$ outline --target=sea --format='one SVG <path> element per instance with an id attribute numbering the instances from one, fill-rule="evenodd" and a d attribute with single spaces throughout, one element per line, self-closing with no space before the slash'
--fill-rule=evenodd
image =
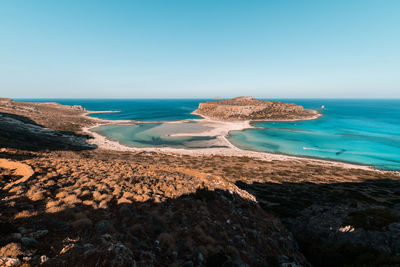
<path id="1" fill-rule="evenodd" d="M 230 132 L 228 139 L 232 144 L 242 149 L 325 159 L 369 165 L 379 169 L 400 171 L 400 99 L 272 99 L 301 105 L 310 109 L 317 109 L 323 116 L 315 120 L 291 122 L 252 122 L 256 128 Z M 107 113 L 95 114 L 91 116 L 112 120 L 136 120 L 150 122 L 141 124 L 129 125 L 118 125 L 103 127 L 95 130 L 113 140 L 119 141 L 125 145 L 145 147 L 149 146 L 189 148 L 219 147 L 213 137 L 173 137 L 169 135 L 181 130 L 163 125 L 163 121 L 170 121 L 199 118 L 189 113 L 195 110 L 200 102 L 211 101 L 211 99 L 16 99 L 21 101 L 42 102 L 55 102 L 68 105 L 80 105 L 92 111 L 109 110 L 122 111 L 118 113 Z M 203 127 L 185 122 L 186 132 L 192 127 Z"/>

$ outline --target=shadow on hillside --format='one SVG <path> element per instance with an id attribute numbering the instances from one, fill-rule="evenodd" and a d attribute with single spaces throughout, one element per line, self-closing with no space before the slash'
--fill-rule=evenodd
<path id="1" fill-rule="evenodd" d="M 267 214 L 253 202 L 243 199 L 238 195 L 221 190 L 211 191 L 199 188 L 194 194 L 183 195 L 175 199 L 168 199 L 160 203 L 150 201 L 118 204 L 115 198 L 95 208 L 84 200 L 93 200 L 91 195 L 81 196 L 78 201 L 71 196 L 64 197 L 70 207 L 66 208 L 55 204 L 60 197 L 52 197 L 53 202 L 42 200 L 33 201 L 25 196 L 17 196 L 18 187 L 10 192 L 0 191 L 1 200 L 0 205 L 0 247 L 13 242 L 18 243 L 22 241 L 12 233 L 20 232 L 25 239 L 23 247 L 26 253 L 31 248 L 37 256 L 32 258 L 33 266 L 40 265 L 40 255 L 45 255 L 50 258 L 43 266 L 212 266 L 249 266 L 278 266 L 283 262 L 297 262 L 302 265 L 307 264 L 302 255 L 298 252 L 297 247 L 287 236 L 286 232 L 277 219 Z M 33 236 L 34 240 L 28 238 Z"/>
<path id="2" fill-rule="evenodd" d="M 87 141 L 92 136 L 79 134 L 68 131 L 61 131 L 48 129 L 36 123 L 32 120 L 26 117 L 18 115 L 0 112 L 0 148 L 8 148 L 34 151 L 57 150 L 63 150 L 78 151 L 96 149 L 95 145 L 88 144 Z"/>
<path id="3" fill-rule="evenodd" d="M 314 266 L 400 266 L 400 180 L 380 179 L 361 182 L 325 184 L 303 183 L 259 183 L 247 184 L 243 182 L 237 182 L 236 185 L 254 195 L 263 209 L 276 215 L 293 234 L 300 247 L 301 251 Z M 347 228 L 338 229 L 350 225 L 353 229 Z"/>

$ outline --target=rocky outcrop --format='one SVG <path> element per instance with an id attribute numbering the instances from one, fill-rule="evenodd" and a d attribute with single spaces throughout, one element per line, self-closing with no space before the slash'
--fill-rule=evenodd
<path id="1" fill-rule="evenodd" d="M 238 97 L 228 100 L 216 101 L 200 103 L 198 109 L 193 113 L 200 115 L 219 120 L 230 121 L 259 120 L 305 120 L 317 118 L 319 115 L 317 111 L 304 109 L 302 106 L 294 104 L 277 101 L 265 101 L 256 99 L 252 97 Z"/>
<path id="2" fill-rule="evenodd" d="M 86 126 L 92 125 L 96 123 L 96 119 L 82 116 L 86 111 L 86 109 L 79 105 L 73 105 L 71 106 L 48 102 L 46 103 L 25 102 L 13 101 L 12 99 L 4 98 L 0 98 L 0 113 L 6 113 L 11 114 L 13 117 L 20 116 L 26 117 L 23 122 L 27 122 L 29 117 L 29 122 L 48 128 L 63 131 L 75 132 Z"/>
<path id="3" fill-rule="evenodd" d="M 69 131 L 62 131 L 45 128 L 24 116 L 7 113 L 3 113 L 0 108 L 0 147 L 10 147 L 28 150 L 71 150 L 78 151 L 95 148 L 95 146 L 87 143 L 89 136 L 79 134 Z"/>

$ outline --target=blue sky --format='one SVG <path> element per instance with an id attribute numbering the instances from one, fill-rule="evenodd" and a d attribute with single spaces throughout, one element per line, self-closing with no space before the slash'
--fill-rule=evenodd
<path id="1" fill-rule="evenodd" d="M 301 1 L 297 0 L 265 1 L 170 0 L 147 1 L 89 1 L 85 0 L 45 1 L 0 1 L 0 96 L 11 97 L 68 97 L 115 97 L 119 98 L 170 97 L 206 98 L 219 96 L 226 97 L 245 95 L 267 98 L 329 97 L 336 98 L 400 98 L 400 1 L 394 0 Z"/>

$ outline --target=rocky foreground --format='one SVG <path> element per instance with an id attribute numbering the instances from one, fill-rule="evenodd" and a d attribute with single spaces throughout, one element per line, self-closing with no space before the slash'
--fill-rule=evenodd
<path id="1" fill-rule="evenodd" d="M 344 168 L 317 164 L 308 160 L 264 161 L 246 157 L 208 156 L 193 156 L 144 152 L 138 153 L 100 150 L 85 142 L 91 137 L 78 133 L 81 127 L 94 124 L 95 120 L 83 116 L 84 110 L 51 104 L 33 104 L 2 100 L 0 107 L 0 266 L 247 266 L 400 266 L 400 176 L 396 173 Z"/>
<path id="2" fill-rule="evenodd" d="M 308 110 L 299 105 L 276 101 L 265 101 L 256 99 L 252 97 L 237 97 L 229 100 L 215 101 L 200 103 L 198 109 L 193 113 L 213 119 L 227 121 L 240 121 L 263 120 L 274 120 L 278 121 L 295 120 L 305 120 L 314 119 L 319 116 L 318 112 L 314 110 Z"/>

